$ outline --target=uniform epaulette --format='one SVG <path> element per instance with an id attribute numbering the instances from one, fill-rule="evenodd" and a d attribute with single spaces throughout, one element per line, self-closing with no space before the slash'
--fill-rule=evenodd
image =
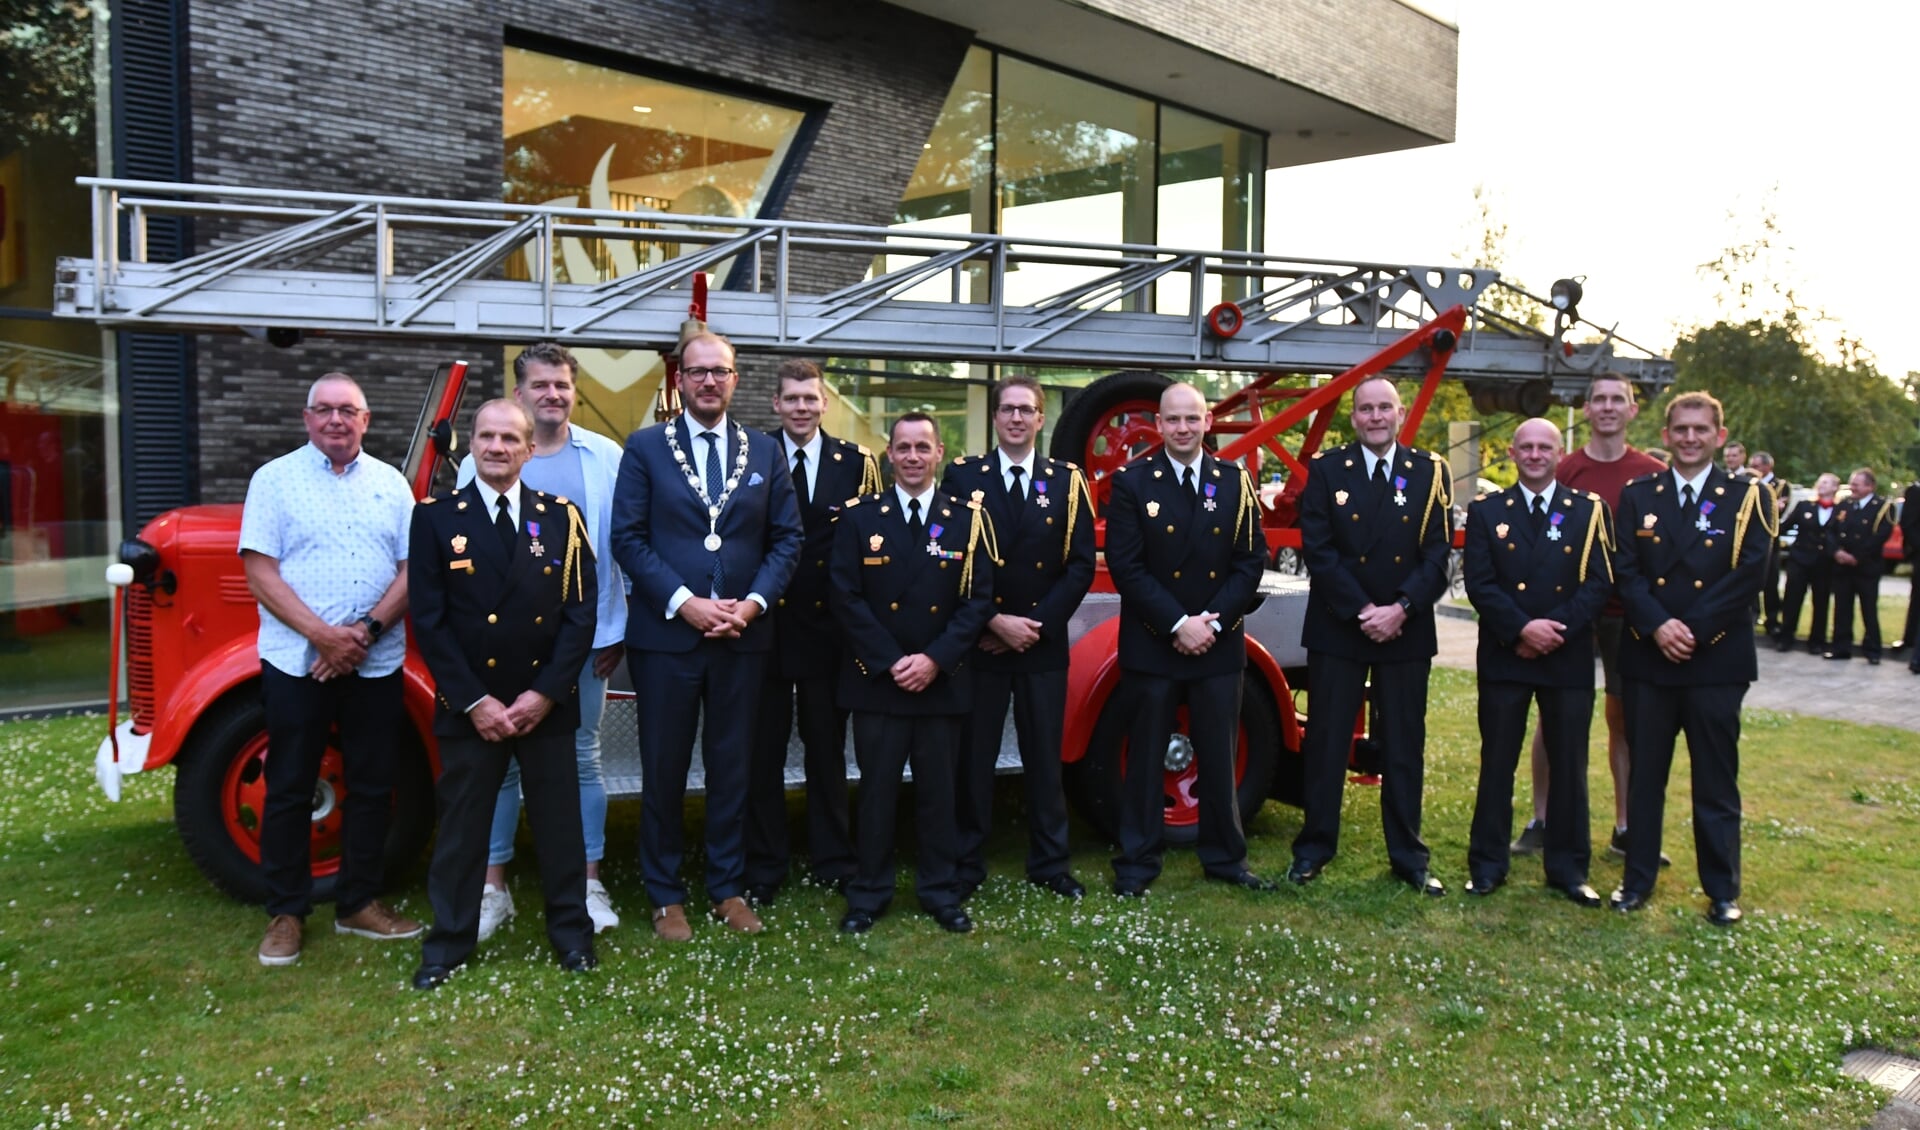
<path id="1" fill-rule="evenodd" d="M 1477 502 L 1485 500 L 1488 496 L 1487 492 L 1482 491 L 1476 494 L 1473 501 Z"/>
<path id="2" fill-rule="evenodd" d="M 954 459 L 951 464 L 952 468 L 958 468 L 966 466 L 972 457 L 967 455 L 962 455 Z"/>
<path id="3" fill-rule="evenodd" d="M 421 504 L 431 504 L 437 502 L 439 499 L 437 495 L 430 494 L 420 500 Z"/>
<path id="4" fill-rule="evenodd" d="M 1630 486 L 1642 483 L 1655 481 L 1665 474 L 1669 474 L 1669 470 L 1668 471 L 1653 472 L 1630 479 L 1625 485 Z"/>
<path id="5" fill-rule="evenodd" d="M 1326 453 L 1325 451 L 1316 451 L 1312 456 L 1312 460 L 1318 460 L 1324 457 Z"/>
<path id="6" fill-rule="evenodd" d="M 565 505 L 569 504 L 569 500 L 563 496 L 553 496 L 553 500 L 558 504 Z"/>
<path id="7" fill-rule="evenodd" d="M 1075 462 L 1064 459 L 1050 459 L 1050 463 L 1062 467 L 1064 467 L 1071 471 L 1078 471 L 1082 469 Z"/>
<path id="8" fill-rule="evenodd" d="M 859 444 L 852 444 L 862 456 L 871 457 L 873 454 L 865 445 Z"/>
<path id="9" fill-rule="evenodd" d="M 1597 493 L 1591 492 L 1582 492 L 1588 501 L 1595 503 L 1600 503 L 1603 501 Z"/>

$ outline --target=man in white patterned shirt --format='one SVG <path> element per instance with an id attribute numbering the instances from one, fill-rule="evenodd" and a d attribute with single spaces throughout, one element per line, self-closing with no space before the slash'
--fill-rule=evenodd
<path id="1" fill-rule="evenodd" d="M 361 387 L 345 373 L 331 372 L 313 382 L 303 414 L 309 444 L 258 469 L 249 485 L 238 544 L 250 590 L 259 604 L 262 689 L 268 722 L 267 795 L 260 836 L 261 861 L 268 887 L 270 924 L 257 955 L 264 966 L 290 965 L 300 956 L 304 921 L 314 901 L 310 849 L 312 798 L 331 729 L 338 727 L 344 777 L 340 866 L 335 889 L 335 931 L 384 941 L 417 937 L 423 928 L 378 902 L 398 734 L 405 725 L 401 668 L 405 653 L 406 569 L 412 493 L 400 471 L 361 450 L 370 415 Z"/>

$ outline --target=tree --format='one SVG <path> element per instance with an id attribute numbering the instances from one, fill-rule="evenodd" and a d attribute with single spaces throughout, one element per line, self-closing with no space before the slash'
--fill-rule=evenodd
<path id="1" fill-rule="evenodd" d="M 32 141 L 77 142 L 91 138 L 93 130 L 93 30 L 91 5 L 77 0 L 0 0 L 0 73 L 7 75 L 5 96 L 0 97 L 0 154 Z"/>

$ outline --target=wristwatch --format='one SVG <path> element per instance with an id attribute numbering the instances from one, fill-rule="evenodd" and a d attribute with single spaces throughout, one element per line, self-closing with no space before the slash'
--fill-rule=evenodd
<path id="1" fill-rule="evenodd" d="M 1413 604 L 1409 598 L 1402 596 L 1396 602 L 1403 612 L 1410 616 L 1413 610 Z M 376 638 L 378 633 L 375 632 Z"/>
<path id="2" fill-rule="evenodd" d="M 370 614 L 361 617 L 360 623 L 365 625 L 372 640 L 378 641 L 384 631 L 384 625 Z"/>

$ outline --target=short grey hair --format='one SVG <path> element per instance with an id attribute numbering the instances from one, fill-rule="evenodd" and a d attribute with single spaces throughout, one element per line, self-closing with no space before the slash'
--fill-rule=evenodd
<path id="1" fill-rule="evenodd" d="M 364 411 L 368 408 L 364 391 L 358 382 L 348 374 L 338 371 L 333 371 L 324 374 L 313 381 L 307 394 L 305 405 L 309 410 L 315 406 L 315 397 L 320 386 L 327 383 L 343 383 L 352 387 L 359 401 L 358 407 Z"/>

